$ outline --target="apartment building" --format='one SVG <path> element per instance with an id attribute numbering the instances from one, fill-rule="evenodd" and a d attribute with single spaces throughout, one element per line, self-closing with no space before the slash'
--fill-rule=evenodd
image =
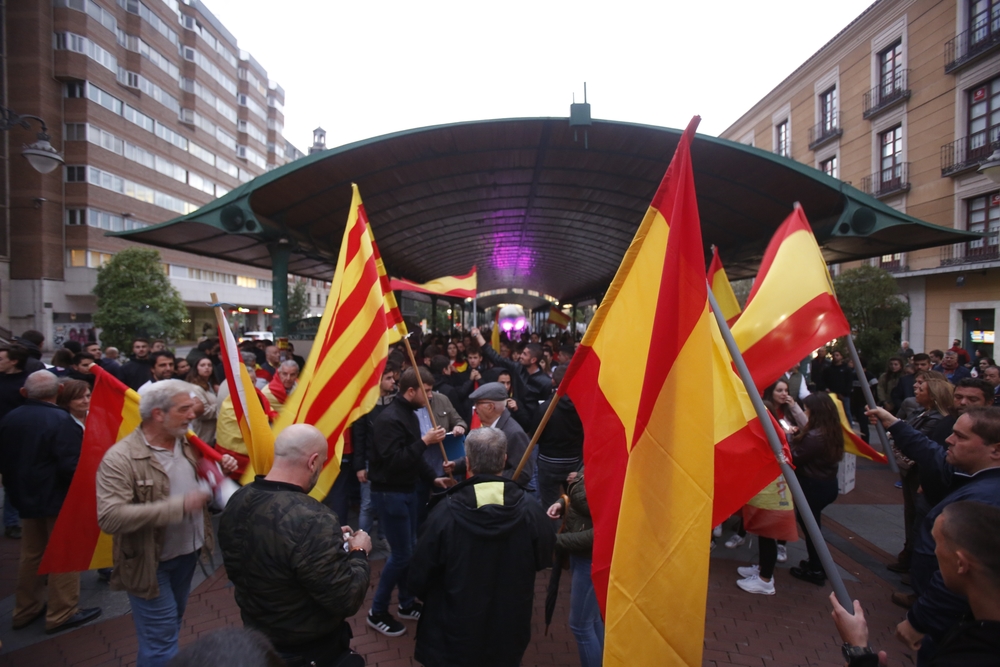
<path id="1" fill-rule="evenodd" d="M 17 147 L 34 135 L 19 128 L 6 133 L 3 187 L 7 202 L 0 253 L 0 326 L 18 333 L 27 328 L 42 330 L 51 346 L 70 336 L 86 335 L 94 324 L 96 269 L 131 243 L 105 234 L 156 224 L 194 210 L 259 175 L 303 155 L 283 137 L 285 92 L 200 0 L 39 0 L 3 4 L 5 107 L 44 119 L 53 145 L 64 157 L 65 167 L 43 175 L 26 165 Z M 270 322 L 271 277 L 268 271 L 180 252 L 161 250 L 162 266 L 188 306 L 191 339 L 214 326 L 209 294 L 234 306 L 236 324 L 263 330 Z M 310 288 L 311 304 L 325 287 L 314 283 Z"/>
<path id="2" fill-rule="evenodd" d="M 977 170 L 1000 145 L 1000 0 L 878 0 L 720 135 L 782 155 L 841 179 L 905 213 L 934 224 L 987 234 L 984 239 L 927 250 L 882 256 L 868 261 L 893 273 L 913 313 L 904 325 L 903 336 L 916 350 L 950 347 L 952 339 L 961 339 L 967 349 L 981 348 L 992 357 L 994 331 L 1000 304 L 1000 185 Z"/>

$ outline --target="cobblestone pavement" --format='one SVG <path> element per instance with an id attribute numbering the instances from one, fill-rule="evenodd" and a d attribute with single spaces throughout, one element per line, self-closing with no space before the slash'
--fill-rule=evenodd
<path id="1" fill-rule="evenodd" d="M 819 587 L 790 578 L 786 569 L 805 555 L 801 542 L 790 545 L 789 562 L 779 567 L 776 573 L 776 596 L 754 596 L 737 589 L 735 566 L 754 560 L 757 551 L 753 543 L 731 551 L 720 546 L 713 552 L 708 595 L 704 661 L 705 666 L 741 665 L 752 666 L 842 665 L 839 640 L 829 614 L 829 587 Z M 858 490 L 840 499 L 836 505 L 838 521 L 824 517 L 823 529 L 852 596 L 862 601 L 869 623 L 872 644 L 889 652 L 891 665 L 913 665 L 911 658 L 893 636 L 895 626 L 904 612 L 889 601 L 892 591 L 900 588 L 899 577 L 884 570 L 892 555 L 862 535 L 876 536 L 897 526 L 872 526 L 874 520 L 891 523 L 897 513 L 901 522 L 901 494 L 892 485 L 896 478 L 888 471 L 863 461 L 858 464 Z M 126 613 L 13 651 L 0 651 L 0 667 L 85 667 L 134 665 L 137 651 L 132 617 Z M 537 578 L 532 640 L 522 665 L 579 665 L 578 654 L 568 626 L 569 576 L 564 576 L 552 627 L 545 636 L 542 612 L 548 572 L 541 572 Z M 241 626 L 240 616 L 222 567 L 192 591 L 180 640 L 185 645 L 223 626 Z M 414 623 L 407 621 L 408 634 L 390 639 L 367 627 L 363 620 L 383 561 L 373 561 L 373 586 L 362 612 L 351 619 L 356 650 L 366 657 L 368 665 L 380 667 L 406 667 L 417 664 L 412 660 Z M 17 542 L 0 538 L 0 598 L 12 595 Z M 0 629 L 0 638 L 6 642 L 12 633 L 7 624 Z M 878 512 L 868 511 L 871 505 L 883 508 Z M 865 525 L 851 525 L 856 519 Z"/>

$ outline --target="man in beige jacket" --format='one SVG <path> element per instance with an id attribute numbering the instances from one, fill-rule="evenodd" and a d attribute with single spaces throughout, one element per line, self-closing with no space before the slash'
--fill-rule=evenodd
<path id="1" fill-rule="evenodd" d="M 188 384 L 178 380 L 164 380 L 151 386 L 142 397 L 139 410 L 142 421 L 138 428 L 107 451 L 97 473 L 98 522 L 103 531 L 112 535 L 114 566 L 110 582 L 113 589 L 126 591 L 129 596 L 139 644 L 137 667 L 159 667 L 168 663 L 178 650 L 178 636 L 199 552 L 204 549 L 210 552 L 213 545 L 211 526 L 206 507 L 211 495 L 200 487 L 196 470 L 198 454 L 184 437 L 195 415 L 195 399 Z M 235 459 L 226 455 L 222 465 L 227 472 L 236 469 Z"/>

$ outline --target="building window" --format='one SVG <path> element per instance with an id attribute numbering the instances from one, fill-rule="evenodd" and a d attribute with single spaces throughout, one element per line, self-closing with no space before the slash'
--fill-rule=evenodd
<path id="1" fill-rule="evenodd" d="M 73 165 L 75 166 L 65 166 L 66 182 L 86 182 L 86 166 Z"/>
<path id="2" fill-rule="evenodd" d="M 69 256 L 68 259 L 70 267 L 87 267 L 87 251 L 83 249 L 70 249 L 68 252 Z"/>
<path id="3" fill-rule="evenodd" d="M 787 119 L 775 125 L 775 131 L 774 152 L 779 155 L 786 157 L 790 157 L 789 144 L 789 123 Z"/>
<path id="4" fill-rule="evenodd" d="M 70 226 L 81 226 L 86 224 L 86 209 L 66 209 L 66 224 Z"/>
<path id="5" fill-rule="evenodd" d="M 86 96 L 86 85 L 84 81 L 70 81 L 65 84 L 65 98 L 82 98 Z"/>
<path id="6" fill-rule="evenodd" d="M 971 46 L 990 40 L 992 35 L 1000 33 L 1000 0 L 972 0 L 969 5 L 970 35 L 969 41 Z"/>
<path id="7" fill-rule="evenodd" d="M 820 95 L 820 118 L 822 134 L 825 135 L 831 133 L 838 127 L 837 120 L 837 100 L 836 87 L 832 87 Z"/>
<path id="8" fill-rule="evenodd" d="M 902 84 L 903 58 L 902 42 L 900 40 L 878 54 L 879 79 L 880 83 L 880 98 L 884 99 L 891 96 Z"/>
<path id="9" fill-rule="evenodd" d="M 990 146 L 1000 139 L 1000 76 L 969 91 L 969 116 L 968 147 L 970 159 L 978 159 L 987 157 L 992 151 Z"/>
<path id="10" fill-rule="evenodd" d="M 984 238 L 968 242 L 967 256 L 974 257 L 993 258 L 998 257 L 998 230 L 1000 230 L 1000 191 L 995 191 L 984 195 L 967 200 L 967 229 L 970 231 L 989 234 Z"/>
<path id="11" fill-rule="evenodd" d="M 839 178 L 838 161 L 836 155 L 820 162 L 820 170 L 824 173 L 834 178 Z"/>
<path id="12" fill-rule="evenodd" d="M 880 154 L 880 183 L 879 190 L 884 191 L 898 187 L 902 180 L 902 172 L 903 168 L 902 155 L 903 146 L 902 125 L 897 126 L 879 134 Z"/>

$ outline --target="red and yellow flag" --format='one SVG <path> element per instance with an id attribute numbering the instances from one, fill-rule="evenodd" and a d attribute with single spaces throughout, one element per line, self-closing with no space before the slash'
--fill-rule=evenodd
<path id="1" fill-rule="evenodd" d="M 588 498 L 594 521 L 593 581 L 606 621 L 604 665 L 634 665 L 701 664 L 709 559 L 709 534 L 712 525 L 716 443 L 720 438 L 739 451 L 738 441 L 758 449 L 761 443 L 749 434 L 747 422 L 736 419 L 715 427 L 718 412 L 742 416 L 749 399 L 730 378 L 733 372 L 715 339 L 708 309 L 704 257 L 689 148 L 699 119 L 695 118 L 683 133 L 672 162 L 558 390 L 571 396 L 584 424 Z M 777 475 L 773 457 L 769 459 L 775 470 L 735 505 L 741 505 Z M 714 360 L 715 381 L 705 382 L 705 360 Z M 758 478 L 755 470 L 742 471 L 747 477 Z"/>
<path id="2" fill-rule="evenodd" d="M 465 298 L 475 298 L 477 291 L 477 269 L 474 265 L 471 271 L 463 276 L 447 276 L 435 279 L 421 285 L 405 279 L 390 279 L 390 286 L 392 290 L 401 290 Z"/>
<path id="3" fill-rule="evenodd" d="M 850 333 L 850 327 L 837 301 L 825 261 L 802 208 L 798 204 L 776 232 L 767 248 L 756 279 L 742 314 L 732 328 L 733 335 L 742 353 L 759 391 L 776 381 L 784 372 L 830 340 Z"/>
<path id="4" fill-rule="evenodd" d="M 79 461 L 65 501 L 57 519 L 39 569 L 40 574 L 84 571 L 112 566 L 112 537 L 100 530 L 97 521 L 96 477 L 98 468 L 106 452 L 117 442 L 136 429 L 141 422 L 139 411 L 139 395 L 116 378 L 95 364 L 91 369 L 95 379 Z"/>
<path id="5" fill-rule="evenodd" d="M 550 308 L 548 316 L 547 323 L 551 323 L 564 330 L 571 324 L 571 317 L 559 310 L 554 308 Z"/>
<path id="6" fill-rule="evenodd" d="M 353 198 L 328 301 L 320 323 L 317 337 L 299 380 L 297 389 L 291 394 L 274 426 L 275 434 L 294 423 L 312 423 L 326 435 L 330 448 L 327 463 L 311 495 L 320 500 L 327 494 L 339 472 L 346 427 L 373 408 L 379 393 L 379 384 L 388 354 L 391 329 L 396 328 L 395 339 L 406 332 L 391 292 L 357 186 L 352 184 Z"/>
<path id="7" fill-rule="evenodd" d="M 739 303 L 719 257 L 718 247 L 713 246 L 713 255 L 708 271 L 708 283 L 722 312 L 724 318 L 731 328 L 741 314 Z"/>
<path id="8" fill-rule="evenodd" d="M 847 416 L 842 403 L 836 394 L 831 393 L 830 396 L 837 408 L 844 438 L 844 449 L 846 453 L 850 453 L 876 462 L 888 465 L 888 460 L 886 456 L 874 449 L 859 436 L 854 430 Z"/>

